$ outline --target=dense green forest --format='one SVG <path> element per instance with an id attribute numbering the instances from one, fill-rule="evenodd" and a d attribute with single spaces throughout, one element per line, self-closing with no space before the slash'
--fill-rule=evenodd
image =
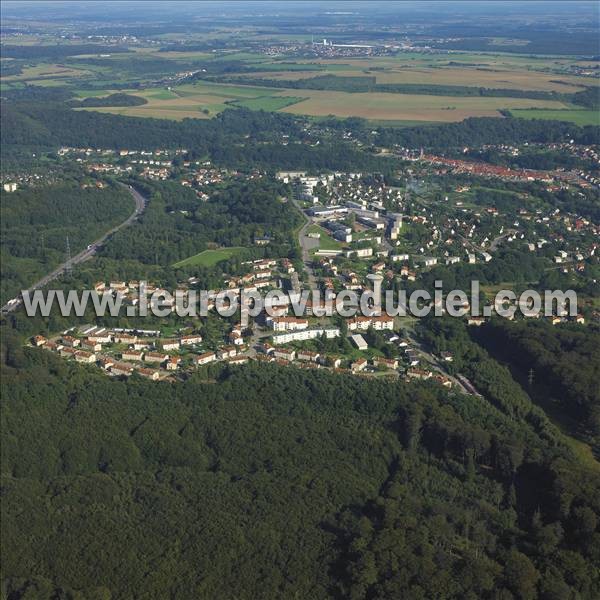
<path id="1" fill-rule="evenodd" d="M 496 355 L 506 361 L 519 372 L 524 381 L 531 377 L 532 390 L 545 399 L 549 408 L 555 403 L 560 413 L 577 424 L 577 428 L 582 435 L 593 440 L 600 454 L 600 383 L 598 379 L 600 368 L 600 331 L 575 326 L 571 328 L 553 327 L 545 323 L 527 321 L 513 324 L 502 320 L 493 323 L 481 331 L 481 343 Z"/>
<path id="2" fill-rule="evenodd" d="M 2 276 L 0 296 L 2 304 L 22 289 L 28 287 L 65 260 L 67 235 L 73 256 L 115 225 L 123 221 L 133 212 L 134 204 L 129 192 L 115 185 L 103 189 L 89 188 L 83 189 L 74 182 L 66 181 L 62 184 L 19 190 L 9 194 L 3 194 L 0 206 L 1 236 L 0 244 Z"/>
<path id="3" fill-rule="evenodd" d="M 524 391 L 518 407 L 510 389 L 520 387 L 496 364 L 495 391 L 506 404 L 500 409 L 482 399 L 453 394 L 436 385 L 395 383 L 263 365 L 209 369 L 179 385 L 151 383 L 134 377 L 127 381 L 110 380 L 94 369 L 76 367 L 40 351 L 23 350 L 11 335 L 5 335 L 2 406 L 3 539 L 5 588 L 10 598 L 116 598 L 120 597 L 269 598 L 595 598 L 600 592 L 598 573 L 600 486 L 599 474 L 580 465 L 541 411 L 534 425 L 510 413 L 536 413 Z"/>

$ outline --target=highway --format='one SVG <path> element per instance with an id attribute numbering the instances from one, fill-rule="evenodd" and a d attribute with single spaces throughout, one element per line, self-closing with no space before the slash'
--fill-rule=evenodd
<path id="1" fill-rule="evenodd" d="M 72 266 L 79 264 L 93 257 L 98 249 L 106 242 L 108 238 L 121 229 L 130 225 L 136 220 L 146 207 L 147 199 L 144 197 L 132 187 L 121 184 L 129 191 L 135 202 L 135 210 L 126 220 L 106 232 L 99 238 L 87 246 L 83 251 L 72 257 L 69 263 Z M 51 272 L 32 285 L 27 291 L 32 292 L 32 291 L 43 287 L 63 274 L 67 266 L 67 260 Z M 12 312 L 18 308 L 22 303 L 21 294 L 17 297 L 10 301 L 0 309 L 3 314 Z"/>

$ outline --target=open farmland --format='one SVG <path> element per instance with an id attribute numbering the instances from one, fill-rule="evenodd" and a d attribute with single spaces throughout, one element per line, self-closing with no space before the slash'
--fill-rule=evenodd
<path id="1" fill-rule="evenodd" d="M 287 81 L 295 81 L 312 78 L 321 75 L 336 75 L 341 77 L 376 76 L 376 84 L 416 84 L 466 86 L 502 89 L 517 89 L 531 91 L 552 91 L 564 93 L 573 93 L 581 90 L 583 85 L 597 85 L 597 79 L 568 76 L 559 76 L 555 74 L 524 70 L 499 70 L 486 67 L 471 68 L 451 66 L 442 67 L 416 66 L 405 66 L 380 70 L 371 66 L 366 60 L 362 66 L 337 64 L 333 65 L 324 65 L 322 70 L 262 71 L 242 75 L 247 78 L 272 79 Z"/>
<path id="2" fill-rule="evenodd" d="M 311 90 L 280 89 L 201 82 L 193 85 L 186 85 L 166 90 L 129 91 L 129 93 L 145 98 L 148 103 L 142 106 L 89 108 L 85 110 L 97 110 L 123 115 L 174 119 L 211 117 L 229 107 L 242 106 L 257 110 L 278 111 L 311 116 L 335 115 L 341 117 L 355 116 L 370 119 L 397 121 L 430 122 L 448 122 L 459 121 L 472 116 L 499 116 L 500 109 L 526 109 L 535 108 L 557 110 L 568 108 L 564 102 L 549 100 L 538 100 L 523 98 L 438 96 L 419 94 L 399 94 L 375 92 L 363 93 Z"/>
<path id="3" fill-rule="evenodd" d="M 349 117 L 354 116 L 369 119 L 444 122 L 459 121 L 472 116 L 499 116 L 499 110 L 517 108 L 537 108 L 560 109 L 567 107 L 562 102 L 519 98 L 471 97 L 462 97 L 377 93 L 353 93 L 310 90 L 302 90 L 303 95 L 307 96 L 307 100 L 282 109 L 285 112 L 315 116 L 334 115 L 341 117 Z"/>

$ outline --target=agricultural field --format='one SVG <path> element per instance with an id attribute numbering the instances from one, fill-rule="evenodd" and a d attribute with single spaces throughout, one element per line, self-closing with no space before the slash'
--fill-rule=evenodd
<path id="1" fill-rule="evenodd" d="M 287 107 L 281 111 L 297 114 L 320 116 L 331 115 L 342 117 L 361 117 L 367 119 L 437 122 L 447 122 L 460 121 L 468 117 L 499 116 L 500 109 L 527 108 L 538 108 L 561 109 L 567 107 L 563 102 L 522 98 L 488 97 L 467 97 L 397 94 L 376 92 L 372 93 L 354 93 L 314 90 L 301 90 L 302 94 L 308 98 L 304 101 Z M 282 91 L 282 95 L 298 93 L 298 90 Z"/>
<path id="2" fill-rule="evenodd" d="M 211 267 L 222 261 L 227 260 L 231 258 L 244 249 L 240 247 L 227 247 L 229 248 L 210 249 L 178 262 L 173 265 L 174 268 L 188 266 Z"/>
<path id="3" fill-rule="evenodd" d="M 244 78 L 271 79 L 286 81 L 296 81 L 321 75 L 354 76 L 376 76 L 376 84 L 415 84 L 483 87 L 501 89 L 517 89 L 531 91 L 553 91 L 563 93 L 573 93 L 581 90 L 583 85 L 597 85 L 598 81 L 591 78 L 560 75 L 521 68 L 515 69 L 501 68 L 483 64 L 473 67 L 461 66 L 449 63 L 447 59 L 442 63 L 428 64 L 417 60 L 415 65 L 410 61 L 398 64 L 386 62 L 382 59 L 372 61 L 364 60 L 355 60 L 344 63 L 320 61 L 320 70 L 314 65 L 306 64 L 303 70 L 298 64 L 294 70 L 280 69 L 272 69 L 245 74 Z"/>
<path id="4" fill-rule="evenodd" d="M 586 69 L 590 63 L 566 58 L 467 52 L 400 52 L 394 56 L 363 58 L 312 58 L 274 57 L 247 51 L 221 50 L 214 53 L 198 51 L 178 52 L 146 47 L 134 47 L 133 52 L 103 56 L 69 57 L 61 64 L 47 62 L 26 66 L 20 74 L 3 77 L 1 81 L 8 88 L 30 84 L 48 87 L 66 86 L 80 98 L 106 95 L 123 88 L 122 81 L 132 81 L 132 88 L 123 92 L 144 98 L 148 102 L 140 106 L 114 107 L 88 107 L 84 109 L 130 116 L 180 120 L 186 118 L 210 118 L 229 108 L 242 107 L 254 110 L 277 111 L 316 118 L 333 115 L 341 118 L 355 116 L 386 124 L 402 126 L 419 123 L 456 122 L 469 117 L 500 116 L 500 110 L 519 111 L 513 114 L 527 118 L 542 118 L 532 113 L 522 113 L 531 109 L 543 110 L 548 118 L 568 120 L 580 124 L 597 122 L 591 111 L 573 110 L 568 98 L 544 99 L 480 96 L 446 96 L 429 94 L 427 90 L 409 93 L 341 91 L 247 85 L 251 79 L 271 79 L 296 85 L 302 80 L 324 75 L 343 77 L 374 77 L 377 84 L 397 84 L 439 86 L 461 86 L 570 94 L 583 90 L 584 86 L 598 85 L 598 78 L 574 76 L 567 70 L 575 65 Z M 205 81 L 169 83 L 168 78 L 180 71 L 205 70 L 210 74 L 231 63 L 239 63 L 243 70 L 224 72 L 229 82 Z M 243 78 L 244 83 L 235 84 L 235 78 Z"/>
<path id="5" fill-rule="evenodd" d="M 304 100 L 304 97 L 284 95 L 285 90 L 260 87 L 227 85 L 200 82 L 171 88 L 152 88 L 144 91 L 130 90 L 127 93 L 144 98 L 148 103 L 140 106 L 118 107 L 96 107 L 84 109 L 131 116 L 174 119 L 195 118 L 209 118 L 228 108 L 235 107 L 244 107 L 256 110 L 276 111 Z M 90 96 L 80 89 L 78 96 L 82 98 Z M 108 89 L 103 96 L 112 93 Z M 98 92 L 93 92 L 93 96 L 99 96 Z"/>
<path id="6" fill-rule="evenodd" d="M 555 110 L 530 109 L 528 110 L 520 109 L 510 110 L 510 114 L 515 117 L 527 119 L 532 119 L 555 120 L 572 122 L 579 126 L 592 125 L 600 125 L 600 113 L 595 110 L 581 110 L 577 109 Z"/>
<path id="7" fill-rule="evenodd" d="M 141 106 L 89 108 L 84 109 L 133 116 L 179 119 L 189 118 L 209 118 L 230 107 L 244 107 L 256 110 L 278 111 L 317 117 L 331 115 L 342 117 L 356 116 L 370 119 L 417 122 L 448 122 L 459 121 L 471 116 L 499 116 L 499 110 L 540 108 L 560 111 L 569 107 L 564 102 L 550 100 L 538 100 L 523 98 L 437 96 L 421 94 L 398 94 L 377 92 L 355 93 L 336 91 L 278 89 L 272 88 L 199 82 L 193 85 L 174 87 L 169 90 L 155 88 L 143 91 L 131 90 L 126 92 L 147 99 L 147 104 Z"/>

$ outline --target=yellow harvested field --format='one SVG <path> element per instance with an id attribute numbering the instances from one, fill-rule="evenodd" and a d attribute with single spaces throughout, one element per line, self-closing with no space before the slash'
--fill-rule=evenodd
<path id="1" fill-rule="evenodd" d="M 342 117 L 356 116 L 369 119 L 419 121 L 437 121 L 446 122 L 459 121 L 471 116 L 498 116 L 499 109 L 522 108 L 551 108 L 556 109 L 567 108 L 563 102 L 515 98 L 477 97 L 458 97 L 380 93 L 354 93 L 307 90 L 302 90 L 302 95 L 308 99 L 280 110 L 284 112 L 316 116 L 336 115 Z M 282 91 L 283 96 L 298 94 L 298 90 Z"/>

